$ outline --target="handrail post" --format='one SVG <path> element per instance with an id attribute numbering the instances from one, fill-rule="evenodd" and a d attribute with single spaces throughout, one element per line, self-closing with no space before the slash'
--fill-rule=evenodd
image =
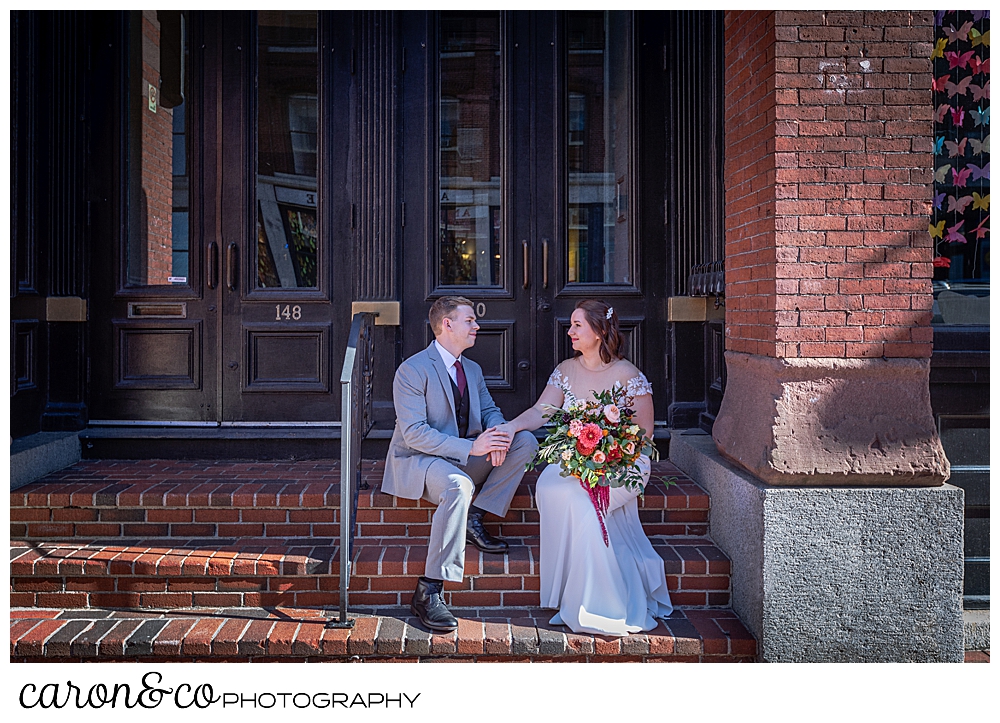
<path id="1" fill-rule="evenodd" d="M 348 590 L 351 572 L 353 532 L 353 510 L 358 490 L 362 487 L 360 464 L 361 443 L 373 423 L 371 416 L 374 312 L 359 312 L 353 316 L 341 377 L 341 453 L 340 486 L 339 619 L 327 622 L 328 627 L 352 628 L 355 621 L 348 619 Z"/>
<path id="2" fill-rule="evenodd" d="M 352 463 L 353 459 L 352 440 L 353 435 L 352 402 L 352 384 L 350 379 L 341 382 L 342 402 L 340 492 L 340 524 L 339 619 L 335 627 L 353 627 L 353 621 L 347 618 L 348 599 L 347 589 L 349 584 L 351 560 L 350 532 L 351 528 L 351 502 L 353 495 L 351 480 L 354 471 Z"/>

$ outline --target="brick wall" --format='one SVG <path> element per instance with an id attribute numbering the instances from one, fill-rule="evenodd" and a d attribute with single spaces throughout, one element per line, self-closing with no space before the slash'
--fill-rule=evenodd
<path id="1" fill-rule="evenodd" d="M 774 12 L 765 11 L 726 12 L 725 19 L 725 101 L 726 345 L 727 350 L 774 356 L 776 320 L 774 298 L 776 289 L 775 270 L 775 145 L 774 128 L 776 107 L 774 50 L 775 40 Z"/>
<path id="2" fill-rule="evenodd" d="M 726 176 L 727 350 L 777 357 L 927 357 L 931 355 L 932 249 L 926 230 L 931 208 L 933 110 L 931 92 L 932 12 L 726 12 Z"/>

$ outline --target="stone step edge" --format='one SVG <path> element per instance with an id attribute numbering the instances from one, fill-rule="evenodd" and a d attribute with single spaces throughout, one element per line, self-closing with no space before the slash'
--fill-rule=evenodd
<path id="1" fill-rule="evenodd" d="M 34 543 L 15 541 L 11 542 L 10 577 L 140 576 L 163 577 L 245 576 L 250 577 L 282 577 L 306 575 L 339 575 L 339 546 L 295 545 L 255 545 L 251 542 L 230 545 L 235 550 L 219 550 L 219 540 L 209 540 L 179 548 L 174 540 L 132 545 L 119 544 L 115 541 L 74 541 Z M 663 558 L 667 575 L 730 576 L 732 563 L 721 550 L 705 537 L 653 541 L 653 547 Z M 422 575 L 426 547 L 425 543 L 392 545 L 383 539 L 379 545 L 366 545 L 356 540 L 352 576 Z M 466 568 L 469 575 L 537 575 L 537 545 L 523 539 L 519 545 L 515 540 L 508 555 L 485 554 L 470 546 L 466 550 Z M 411 555 L 417 569 L 409 570 Z"/>
<path id="2" fill-rule="evenodd" d="M 404 612 L 369 616 L 354 616 L 354 628 L 329 628 L 317 611 L 265 612 L 260 615 L 173 611 L 165 615 L 86 610 L 76 611 L 11 609 L 11 659 L 70 660 L 130 659 L 139 661 L 180 659 L 217 660 L 254 659 L 387 659 L 414 660 L 446 657 L 473 660 L 563 659 L 699 661 L 706 660 L 755 660 L 758 644 L 731 610 L 677 610 L 653 631 L 619 638 L 574 633 L 546 622 L 552 611 L 517 611 L 518 615 L 477 618 L 460 617 L 458 631 L 435 635 L 418 627 L 416 619 Z"/>

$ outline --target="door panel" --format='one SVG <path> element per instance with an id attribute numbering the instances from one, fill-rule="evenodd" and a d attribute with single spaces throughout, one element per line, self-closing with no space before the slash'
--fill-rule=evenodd
<path id="1" fill-rule="evenodd" d="M 641 99 L 637 92 L 636 21 L 630 12 L 503 12 L 422 14 L 420 32 L 407 33 L 403 44 L 424 65 L 408 72 L 404 96 L 415 109 L 422 98 L 428 113 L 423 123 L 413 122 L 416 115 L 404 114 L 404 156 L 428 159 L 425 165 L 404 164 L 404 194 L 408 206 L 422 208 L 429 222 L 411 232 L 404 228 L 404 255 L 415 263 L 422 254 L 428 260 L 425 278 L 404 278 L 404 357 L 416 352 L 432 338 L 423 318 L 433 298 L 458 293 L 473 301 L 482 326 L 477 343 L 466 355 L 483 365 L 492 394 L 508 419 L 535 402 L 554 366 L 572 354 L 566 331 L 573 308 L 580 298 L 601 298 L 616 307 L 626 339 L 626 355 L 652 379 L 665 377 L 663 334 L 650 331 L 666 329 L 664 295 L 646 292 L 664 279 L 662 220 L 658 234 L 639 218 L 644 209 L 662 207 L 662 184 L 647 184 L 639 173 Z M 486 136 L 498 117 L 500 130 L 496 146 L 499 158 L 480 179 L 455 174 L 472 151 L 461 145 Z M 465 61 L 465 82 L 490 63 L 500 71 L 499 91 L 482 88 L 468 102 L 444 69 Z M 456 238 L 465 252 L 464 274 L 446 275 Z M 481 259 L 492 252 L 498 262 L 489 279 L 503 278 L 503 286 L 487 284 Z M 485 48 L 492 28 L 499 28 L 499 47 L 477 63 L 477 48 Z M 654 397 L 659 418 L 665 418 L 663 390 Z M 442 285 L 445 278 L 464 278 L 465 284 Z M 425 328 L 424 334 L 407 334 L 406 329 Z M 403 27 L 418 25 L 411 13 Z"/>
<path id="2" fill-rule="evenodd" d="M 94 419 L 198 422 L 331 422 L 339 419 L 339 385 L 334 383 L 336 350 L 343 349 L 350 322 L 351 274 L 350 207 L 347 186 L 351 27 L 348 13 L 282 12 L 185 13 L 148 11 L 122 14 L 122 147 L 120 186 L 126 190 L 120 213 L 125 234 L 107 255 L 116 259 L 114 275 L 95 272 L 94 331 L 97 346 L 113 352 L 95 365 Z M 179 48 L 184 55 L 182 63 L 169 54 Z"/>
<path id="3" fill-rule="evenodd" d="M 335 350 L 343 348 L 350 317 L 351 279 L 349 274 L 350 238 L 342 209 L 347 199 L 329 197 L 330 176 L 344 177 L 348 102 L 343 59 L 351 43 L 334 43 L 330 33 L 351 31 L 316 12 L 260 11 L 227 18 L 223 31 L 223 181 L 221 189 L 225 283 L 221 285 L 223 317 L 222 369 L 223 381 L 222 421 L 330 422 L 339 419 L 339 385 L 333 384 Z M 339 46 L 343 50 L 335 61 L 320 49 Z"/>
<path id="4" fill-rule="evenodd" d="M 331 324 L 298 324 L 292 332 L 286 327 L 278 325 L 244 326 L 246 334 L 246 377 L 244 381 L 244 393 L 285 391 L 330 393 L 330 364 Z"/>
<path id="5" fill-rule="evenodd" d="M 198 151 L 214 140 L 217 129 L 212 111 L 217 67 L 211 48 L 211 30 L 202 14 L 172 11 L 137 11 L 114 14 L 107 43 L 95 44 L 96 59 L 107 77 L 120 79 L 101 88 L 106 95 L 95 105 L 107 114 L 94 124 L 104 135 L 94 141 L 95 147 L 115 149 L 95 158 L 95 184 L 122 190 L 108 202 L 93 204 L 94 257 L 114 262 L 93 265 L 91 341 L 95 351 L 91 365 L 93 391 L 90 401 L 90 420 L 212 421 L 218 419 L 218 378 L 214 368 L 219 329 L 217 304 L 202 272 L 211 229 L 216 168 L 211 154 Z"/>
<path id="6" fill-rule="evenodd" d="M 199 389 L 201 385 L 202 323 L 176 324 L 166 327 L 161 323 L 156 327 L 144 327 L 138 324 L 115 324 L 116 389 Z"/>
<path id="7" fill-rule="evenodd" d="M 517 84 L 507 69 L 516 63 L 517 43 L 508 13 L 490 12 L 401 13 L 404 49 L 409 60 L 402 92 L 403 156 L 403 192 L 408 220 L 402 228 L 404 264 L 402 316 L 404 357 L 417 352 L 434 339 L 426 317 L 431 301 L 446 295 L 461 295 L 472 300 L 480 322 L 479 340 L 468 356 L 481 365 L 494 398 L 505 412 L 523 404 L 531 384 L 529 368 L 530 322 L 522 313 L 528 294 L 522 281 L 525 270 L 522 240 L 510 224 L 514 157 L 510 153 L 516 132 L 514 106 Z"/>

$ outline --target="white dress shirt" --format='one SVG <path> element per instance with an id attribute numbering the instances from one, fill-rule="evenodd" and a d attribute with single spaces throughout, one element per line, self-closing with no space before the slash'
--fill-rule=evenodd
<path id="1" fill-rule="evenodd" d="M 461 360 L 461 357 L 455 357 L 435 339 L 434 343 L 441 357 L 452 380 L 457 385 L 457 371 L 455 367 L 455 362 Z"/>

